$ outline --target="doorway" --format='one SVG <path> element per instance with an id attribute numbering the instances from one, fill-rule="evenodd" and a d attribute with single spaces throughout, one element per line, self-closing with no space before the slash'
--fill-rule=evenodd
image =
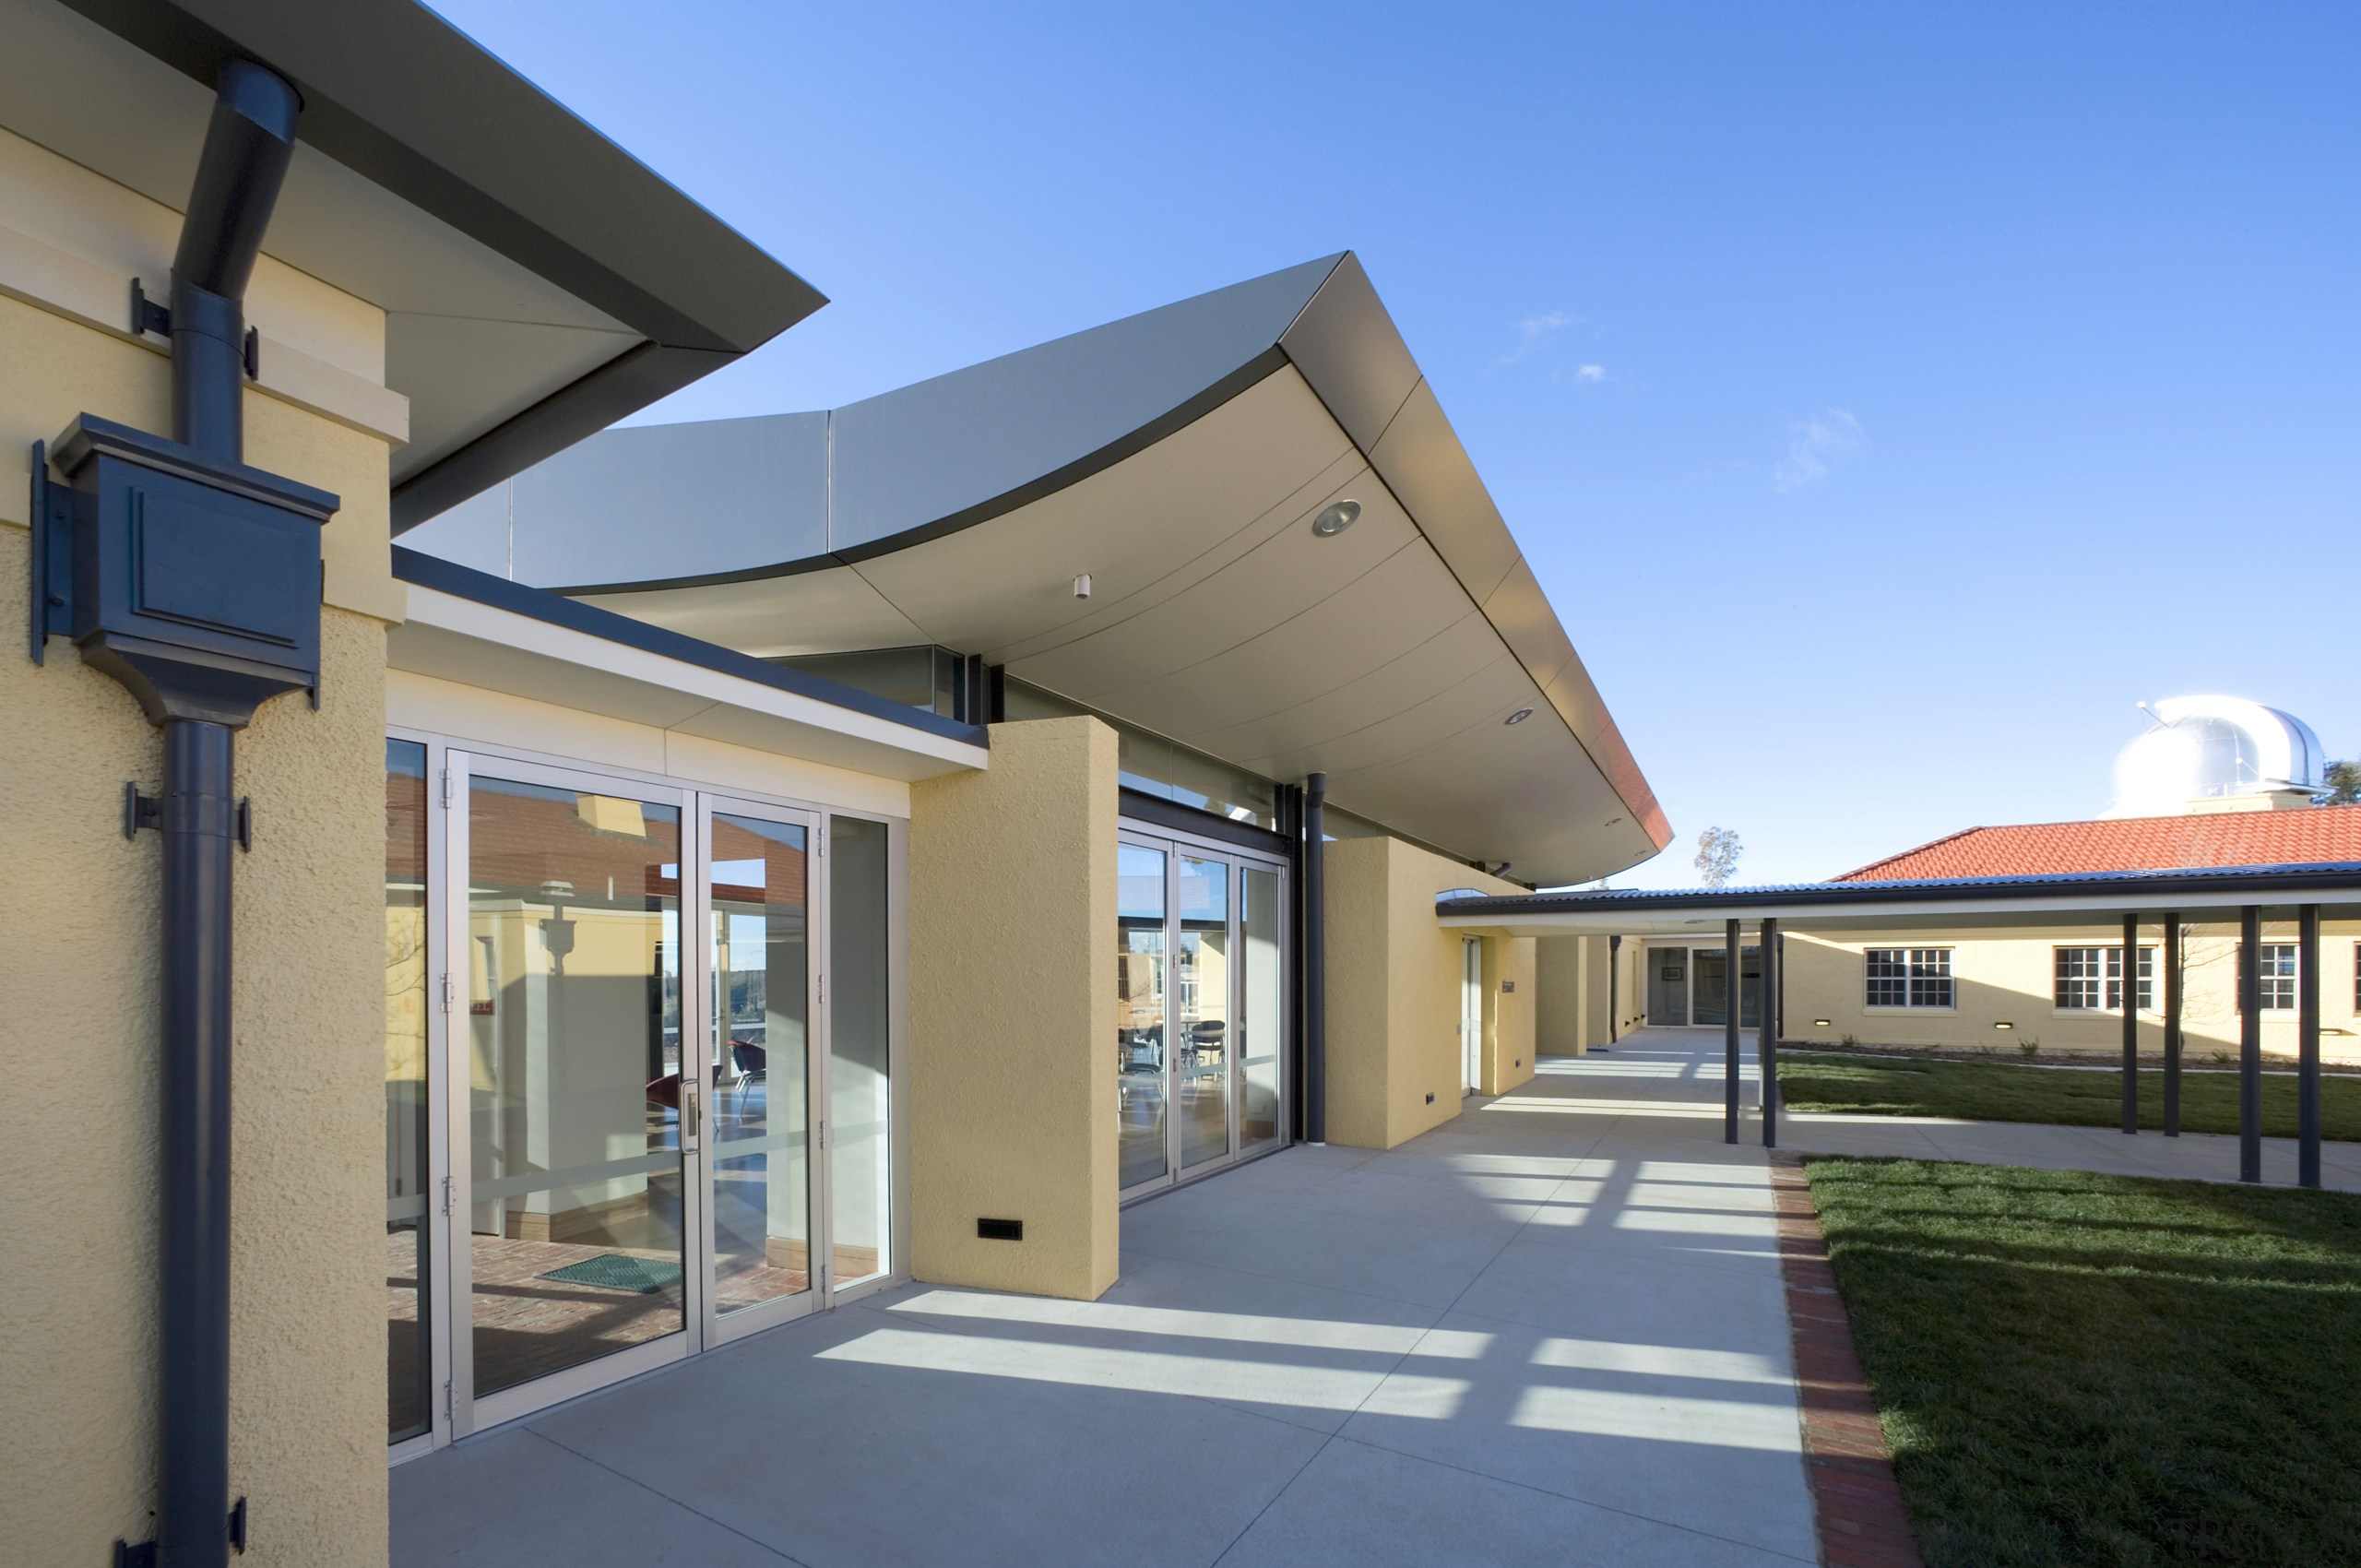
<path id="1" fill-rule="evenodd" d="M 1116 1041 L 1120 1191 L 1128 1199 L 1279 1146 L 1286 1137 L 1286 863 L 1215 843 L 1126 830 L 1118 842 Z"/>
<path id="2" fill-rule="evenodd" d="M 1463 1099 L 1479 1092 L 1481 1078 L 1482 1004 L 1481 939 L 1463 936 L 1459 1035 L 1461 1045 Z"/>
<path id="3" fill-rule="evenodd" d="M 887 822 L 434 745 L 432 773 L 441 799 L 420 968 L 436 973 L 441 1027 L 425 1052 L 437 1114 L 414 1135 L 403 1123 L 401 1182 L 415 1191 L 420 1164 L 438 1203 L 388 1203 L 389 1269 L 397 1277 L 389 1373 L 400 1415 L 389 1432 L 397 1453 L 444 1443 L 878 1288 L 900 1266 L 894 1241 L 892 837 Z M 389 779 L 421 761 L 429 743 L 397 739 L 389 746 Z"/>

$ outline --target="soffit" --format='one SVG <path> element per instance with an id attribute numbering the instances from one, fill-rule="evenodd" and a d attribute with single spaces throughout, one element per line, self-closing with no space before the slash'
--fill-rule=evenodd
<path id="1" fill-rule="evenodd" d="M 407 0 L 343 0 L 330 7 L 292 0 L 0 0 L 0 124 L 177 212 L 188 195 L 212 107 L 211 76 L 225 53 L 243 52 L 289 75 L 305 99 L 299 143 L 266 241 L 265 254 L 385 311 L 384 381 L 410 400 L 411 440 L 392 456 L 397 528 L 454 504 L 757 345 L 824 303 L 815 291 L 432 14 Z"/>

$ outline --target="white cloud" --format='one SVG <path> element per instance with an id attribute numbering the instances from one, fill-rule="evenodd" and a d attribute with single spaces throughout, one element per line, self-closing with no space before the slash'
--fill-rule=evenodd
<path id="1" fill-rule="evenodd" d="M 1607 374 L 1605 368 L 1598 363 L 1583 363 L 1573 372 L 1576 379 L 1584 382 L 1596 383 L 1605 381 Z"/>
<path id="2" fill-rule="evenodd" d="M 1795 425 L 1786 457 L 1774 469 L 1773 486 L 1782 493 L 1790 493 L 1825 480 L 1833 461 L 1859 449 L 1864 440 L 1861 424 L 1850 411 L 1833 408 Z"/>
<path id="3" fill-rule="evenodd" d="M 1513 363 L 1539 350 L 1560 333 L 1570 327 L 1582 324 L 1586 319 L 1579 315 L 1560 310 L 1553 310 L 1523 319 L 1517 325 L 1518 345 L 1498 362 L 1504 364 Z"/>

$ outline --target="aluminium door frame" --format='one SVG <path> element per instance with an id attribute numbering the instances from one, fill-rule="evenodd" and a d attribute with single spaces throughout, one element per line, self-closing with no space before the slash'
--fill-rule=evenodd
<path id="1" fill-rule="evenodd" d="M 1227 840 L 1129 817 L 1119 819 L 1118 843 L 1157 851 L 1166 857 L 1164 873 L 1166 1167 L 1160 1174 L 1118 1191 L 1120 1206 L 1197 1181 L 1290 1146 L 1292 1099 L 1287 1072 L 1277 1074 L 1277 1133 L 1249 1153 L 1242 1143 L 1244 1095 L 1243 1054 L 1235 1052 L 1229 1072 L 1228 1146 L 1225 1153 L 1183 1170 L 1174 1072 L 1179 1057 L 1173 1042 L 1173 1022 L 1178 1009 L 1179 856 L 1224 862 L 1228 912 L 1228 1015 L 1234 1026 L 1242 1020 L 1243 967 L 1240 938 L 1243 922 L 1243 877 L 1238 873 L 1248 864 L 1277 875 L 1280 909 L 1288 908 L 1292 867 L 1287 857 L 1240 846 Z M 1293 997 L 1292 966 L 1284 951 L 1278 965 L 1279 1016 L 1287 1019 Z"/>
<path id="2" fill-rule="evenodd" d="M 825 1309 L 833 1222 L 831 1170 L 825 1133 L 829 1035 L 822 975 L 828 915 L 822 839 L 826 830 L 826 816 L 817 810 L 753 802 L 714 791 L 693 791 L 695 840 L 698 1007 L 695 1016 L 702 1048 L 708 1047 L 718 1018 L 720 1038 L 728 1039 L 727 1013 L 713 992 L 710 937 L 713 902 L 712 819 L 716 814 L 801 827 L 806 835 L 804 874 L 806 968 L 804 1060 L 807 1281 L 805 1289 L 723 1316 L 718 1305 L 718 1250 L 713 1234 L 715 1163 L 708 1146 L 714 1128 L 713 1094 L 700 1094 L 699 1160 L 696 1180 L 706 1221 L 698 1241 L 706 1300 L 694 1349 L 709 1349 Z M 690 1015 L 684 1006 L 684 1039 Z"/>
<path id="3" fill-rule="evenodd" d="M 451 1324 L 446 1403 L 451 1440 L 464 1438 L 695 1354 L 707 1290 L 694 1265 L 696 1238 L 707 1221 L 693 1173 L 692 1150 L 682 1152 L 682 1329 L 484 1396 L 475 1393 L 472 1335 L 472 1231 L 459 1221 L 461 1209 L 471 1209 L 473 1154 L 471 1082 L 461 1057 L 472 1044 L 472 1031 L 450 1029 L 446 1103 L 452 1129 L 468 1129 L 470 1136 L 446 1138 L 452 1212 L 448 1231 L 445 1295 L 452 1319 L 467 1312 L 469 1332 Z M 470 797 L 475 778 L 482 777 L 592 793 L 623 794 L 617 785 L 629 785 L 630 798 L 674 807 L 682 817 L 681 870 L 691 870 L 693 791 L 681 784 L 657 785 L 622 778 L 592 767 L 552 766 L 454 746 L 445 752 L 451 778 L 448 865 L 461 873 L 445 880 L 446 962 L 454 1003 L 469 990 Z M 688 960 L 690 901 L 685 885 L 680 899 L 676 958 L 682 976 L 683 1053 L 692 1016 L 693 971 Z"/>
<path id="4" fill-rule="evenodd" d="M 425 747 L 425 880 L 421 899 L 424 920 L 422 980 L 427 992 L 423 1099 L 426 1123 L 425 1223 L 418 1306 L 427 1330 L 428 1430 L 387 1446 L 388 1467 L 430 1453 L 452 1442 L 450 1360 L 453 1295 L 447 1280 L 452 1210 L 449 1162 L 448 1051 L 453 1003 L 445 983 L 447 978 L 448 814 L 454 802 L 445 738 L 430 732 L 388 725 L 386 738 Z"/>

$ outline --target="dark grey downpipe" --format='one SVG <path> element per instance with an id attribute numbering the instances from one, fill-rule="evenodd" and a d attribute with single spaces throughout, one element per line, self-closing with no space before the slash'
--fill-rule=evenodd
<path id="1" fill-rule="evenodd" d="M 1304 950 L 1302 967 L 1304 990 L 1306 1140 L 1312 1145 L 1324 1145 L 1325 1076 L 1324 876 L 1324 773 L 1314 772 L 1306 777 L 1303 800 Z"/>
<path id="2" fill-rule="evenodd" d="M 236 720 L 164 715 L 164 786 L 157 815 L 162 841 L 162 1290 L 159 1555 L 161 1568 L 222 1568 L 230 1551 L 229 1430 L 232 849 L 238 825 L 233 774 Z M 250 61 L 225 64 L 171 280 L 173 438 L 230 464 L 243 461 L 242 407 L 245 372 L 243 299 L 291 153 L 300 101 L 290 83 Z"/>
<path id="3" fill-rule="evenodd" d="M 172 419 L 174 439 L 231 462 L 243 458 L 243 386 L 247 368 L 244 297 L 293 149 L 300 101 L 293 88 L 279 76 L 250 61 L 232 59 L 223 65 L 205 145 L 172 265 L 171 311 Z"/>

